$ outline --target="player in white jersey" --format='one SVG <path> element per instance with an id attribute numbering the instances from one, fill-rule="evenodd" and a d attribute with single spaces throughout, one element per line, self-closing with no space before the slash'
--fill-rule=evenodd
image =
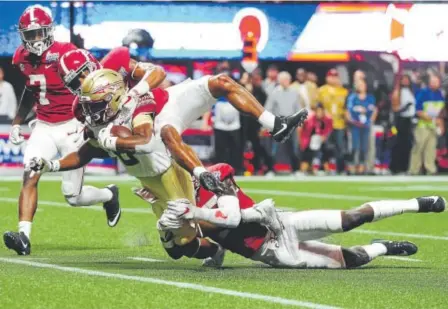
<path id="1" fill-rule="evenodd" d="M 157 106 L 150 94 L 128 96 L 123 80 L 119 73 L 108 69 L 101 69 L 88 75 L 82 84 L 80 102 L 86 121 L 91 139 L 87 142 L 76 152 L 70 154 L 60 160 L 48 161 L 41 158 L 33 158 L 29 166 L 32 171 L 39 173 L 71 170 L 86 165 L 92 158 L 116 156 L 125 166 L 128 173 L 139 179 L 143 187 L 151 195 L 150 200 L 154 213 L 160 218 L 169 201 L 181 199 L 195 203 L 193 183 L 190 174 L 172 161 L 161 139 L 153 139 L 152 123 Z M 219 247 L 215 244 L 205 241 L 197 237 L 197 224 L 189 220 L 178 224 L 178 220 L 172 220 L 166 216 L 158 221 L 158 229 L 161 233 L 164 245 L 171 244 L 182 247 L 181 255 L 166 248 L 172 258 L 179 258 L 183 255 L 201 259 L 215 255 Z M 165 229 L 169 227 L 173 239 L 166 239 Z M 113 139 L 105 139 L 102 137 L 112 135 Z M 146 148 L 151 144 L 151 152 Z"/>
<path id="2" fill-rule="evenodd" d="M 168 99 L 160 113 L 155 119 L 155 136 L 163 141 L 169 150 L 175 161 L 192 174 L 196 176 L 204 187 L 211 191 L 218 192 L 222 190 L 219 183 L 203 166 L 201 162 L 193 150 L 183 142 L 181 136 L 182 132 L 205 113 L 210 110 L 216 102 L 217 98 L 224 97 L 240 112 L 257 119 L 261 125 L 269 130 L 276 141 L 283 142 L 288 139 L 296 128 L 303 123 L 307 116 L 307 110 L 304 109 L 288 117 L 277 117 L 263 108 L 253 95 L 227 75 L 222 74 L 214 76 L 205 76 L 196 80 L 188 80 L 167 89 Z"/>

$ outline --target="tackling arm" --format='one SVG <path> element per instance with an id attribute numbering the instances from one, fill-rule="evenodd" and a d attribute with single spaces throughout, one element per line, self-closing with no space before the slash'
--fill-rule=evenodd
<path id="1" fill-rule="evenodd" d="M 161 82 L 166 78 L 166 74 L 163 68 L 159 66 L 149 63 L 136 62 L 135 60 L 131 59 L 129 66 L 132 71 L 131 76 L 132 79 L 141 81 L 129 91 L 136 95 L 142 95 L 146 93 L 152 89 L 160 85 Z"/>
<path id="2" fill-rule="evenodd" d="M 94 158 L 107 158 L 111 156 L 108 153 L 101 149 L 92 145 L 90 142 L 87 142 L 81 146 L 81 147 L 77 152 L 73 152 L 67 155 L 59 160 L 54 160 L 59 163 L 59 167 L 58 171 L 65 171 L 77 169 L 86 165 Z"/>

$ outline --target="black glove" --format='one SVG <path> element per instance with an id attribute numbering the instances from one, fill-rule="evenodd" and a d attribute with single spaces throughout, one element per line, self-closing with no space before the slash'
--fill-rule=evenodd
<path id="1" fill-rule="evenodd" d="M 221 183 L 212 173 L 208 172 L 204 172 L 200 174 L 199 178 L 201 186 L 205 188 L 207 190 L 215 193 L 216 194 L 221 194 L 224 190 L 223 186 Z"/>

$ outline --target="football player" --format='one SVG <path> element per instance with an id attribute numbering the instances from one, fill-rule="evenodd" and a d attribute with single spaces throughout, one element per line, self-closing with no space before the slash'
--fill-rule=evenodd
<path id="1" fill-rule="evenodd" d="M 109 122 L 117 126 L 126 127 L 129 131 L 127 137 L 117 137 L 113 148 L 107 147 L 97 143 L 95 138 L 83 144 L 79 150 L 68 155 L 60 160 L 46 160 L 42 158 L 32 158 L 29 169 L 38 173 L 64 171 L 80 168 L 86 164 L 93 158 L 115 156 L 124 164 L 128 173 L 139 179 L 142 185 L 151 195 L 152 208 L 157 217 L 161 216 L 169 200 L 185 199 L 191 203 L 195 203 L 193 183 L 190 174 L 180 167 L 170 158 L 162 141 L 158 140 L 152 143 L 152 151 L 148 153 L 147 146 L 152 134 L 153 117 L 156 112 L 156 105 L 150 96 L 127 96 L 123 79 L 117 72 L 106 69 L 100 69 L 88 75 L 82 84 L 80 104 L 86 120 L 87 125 L 98 139 L 109 130 L 114 131 L 108 126 Z M 168 215 L 164 219 L 158 221 L 159 230 L 163 231 L 168 227 L 173 231 L 171 239 L 176 246 L 182 247 L 182 254 L 190 257 L 203 258 L 215 255 L 219 248 L 216 244 L 201 241 L 197 236 L 197 226 L 193 222 L 185 221 L 174 224 Z M 269 212 L 269 207 L 262 206 L 252 211 L 263 212 Z M 272 214 L 264 217 L 271 218 Z"/>
<path id="2" fill-rule="evenodd" d="M 74 118 L 72 111 L 72 104 L 75 97 L 64 85 L 58 74 L 58 61 L 66 52 L 77 49 L 72 43 L 55 42 L 53 33 L 54 29 L 50 10 L 39 5 L 34 5 L 27 8 L 19 19 L 19 32 L 23 44 L 15 51 L 13 58 L 13 64 L 19 68 L 26 80 L 26 84 L 19 109 L 13 121 L 9 139 L 16 145 L 23 142 L 24 138 L 21 132 L 21 125 L 32 108 L 36 106 L 37 119 L 29 124 L 32 130 L 24 155 L 24 165 L 27 166 L 31 158 L 37 156 L 50 160 L 59 155 L 64 155 L 77 150 L 82 140 L 80 132 L 82 128 L 81 124 Z M 114 184 L 101 189 L 90 186 L 83 186 L 84 168 L 62 174 L 62 192 L 67 202 L 72 206 L 86 206 L 102 203 L 106 212 L 108 225 L 112 227 L 117 224 L 121 214 L 119 206 L 118 189 Z M 5 246 L 14 250 L 20 255 L 28 255 L 31 251 L 30 235 L 32 223 L 37 206 L 37 187 L 40 175 L 29 176 L 29 172 L 25 172 L 19 200 L 19 223 L 18 232 L 5 232 L 4 237 Z"/>
<path id="3" fill-rule="evenodd" d="M 283 229 L 276 228 L 269 231 L 263 224 L 255 223 L 239 222 L 240 212 L 236 209 L 223 204 L 216 204 L 216 196 L 202 188 L 198 187 L 196 206 L 184 200 L 178 201 L 170 201 L 168 207 L 161 219 L 167 214 L 173 222 L 174 216 L 180 220 L 209 221 L 219 228 L 212 229 L 203 229 L 203 236 L 208 237 L 219 244 L 224 248 L 250 259 L 277 267 L 300 268 L 349 268 L 358 267 L 368 263 L 376 257 L 386 255 L 411 255 L 417 253 L 417 245 L 407 241 L 395 241 L 377 240 L 368 245 L 356 246 L 348 248 L 316 241 L 333 233 L 347 232 L 362 225 L 405 213 L 416 213 L 443 212 L 446 207 L 446 200 L 439 196 L 432 196 L 415 198 L 408 200 L 387 200 L 370 202 L 356 208 L 348 210 L 314 210 L 294 212 L 278 212 L 278 220 Z M 254 201 L 240 190 L 233 177 L 233 168 L 226 164 L 218 164 L 210 168 L 210 172 L 214 173 L 226 186 L 234 188 L 241 209 L 248 209 L 254 205 Z M 221 248 L 214 257 L 205 261 L 206 265 L 221 266 L 223 259 L 223 251 Z M 268 226 L 272 225 L 277 219 L 268 220 L 264 217 L 261 222 Z M 257 216 L 257 212 L 251 212 L 246 221 L 258 221 L 252 216 Z M 164 231 L 169 234 L 169 229 Z"/>
<path id="4" fill-rule="evenodd" d="M 164 90 L 156 88 L 161 81 L 158 77 L 165 77 L 156 73 L 163 70 L 159 67 L 148 63 L 138 63 L 133 60 L 128 61 L 129 53 L 128 48 L 121 47 L 114 50 L 101 61 L 102 66 L 122 73 L 128 79 L 128 86 L 134 86 L 133 79 L 141 79 L 129 92 L 130 96 L 147 94 L 151 96 L 161 112 L 155 120 L 156 134 L 157 138 L 161 138 L 177 162 L 188 171 L 198 177 L 206 188 L 210 190 L 220 190 L 219 184 L 204 168 L 198 157 L 190 147 L 182 142 L 180 135 L 194 121 L 201 117 L 205 112 L 209 111 L 219 97 L 226 97 L 232 105 L 241 112 L 256 118 L 265 127 L 270 130 L 275 140 L 282 142 L 289 138 L 291 134 L 306 119 L 308 111 L 304 109 L 289 117 L 277 117 L 265 110 L 259 102 L 243 87 L 226 75 L 206 76 L 196 80 L 188 80 Z M 70 60 L 72 53 L 62 58 L 60 72 L 66 84 L 74 93 L 78 92 L 79 87 L 86 75 L 98 68 L 97 64 L 93 65 L 93 57 L 84 51 L 85 56 L 76 58 L 76 62 Z M 103 134 L 101 143 L 113 143 L 114 138 Z M 79 105 L 75 105 L 75 110 L 79 111 Z"/>

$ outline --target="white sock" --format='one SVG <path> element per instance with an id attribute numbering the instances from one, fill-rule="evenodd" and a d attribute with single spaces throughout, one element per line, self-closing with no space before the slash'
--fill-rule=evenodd
<path id="1" fill-rule="evenodd" d="M 94 205 L 100 203 L 104 203 L 111 200 L 113 196 L 112 192 L 109 189 L 105 188 L 100 189 L 92 186 L 83 186 L 80 195 L 68 198 L 70 204 L 74 206 L 89 206 Z"/>
<path id="2" fill-rule="evenodd" d="M 275 119 L 276 117 L 270 112 L 266 110 L 259 116 L 258 121 L 262 126 L 270 131 L 273 131 L 275 123 Z"/>
<path id="3" fill-rule="evenodd" d="M 361 246 L 366 252 L 371 260 L 379 256 L 385 255 L 387 253 L 387 249 L 385 245 L 380 243 L 375 243 L 373 244 Z"/>
<path id="4" fill-rule="evenodd" d="M 30 239 L 31 228 L 32 226 L 32 222 L 26 221 L 20 221 L 18 225 L 19 231 L 19 233 L 22 232 Z"/>
<path id="5" fill-rule="evenodd" d="M 417 199 L 412 199 L 408 200 L 388 200 L 372 202 L 367 203 L 373 208 L 374 212 L 374 217 L 373 221 L 377 221 L 392 216 L 410 212 L 413 213 L 418 212 L 419 208 Z"/>

